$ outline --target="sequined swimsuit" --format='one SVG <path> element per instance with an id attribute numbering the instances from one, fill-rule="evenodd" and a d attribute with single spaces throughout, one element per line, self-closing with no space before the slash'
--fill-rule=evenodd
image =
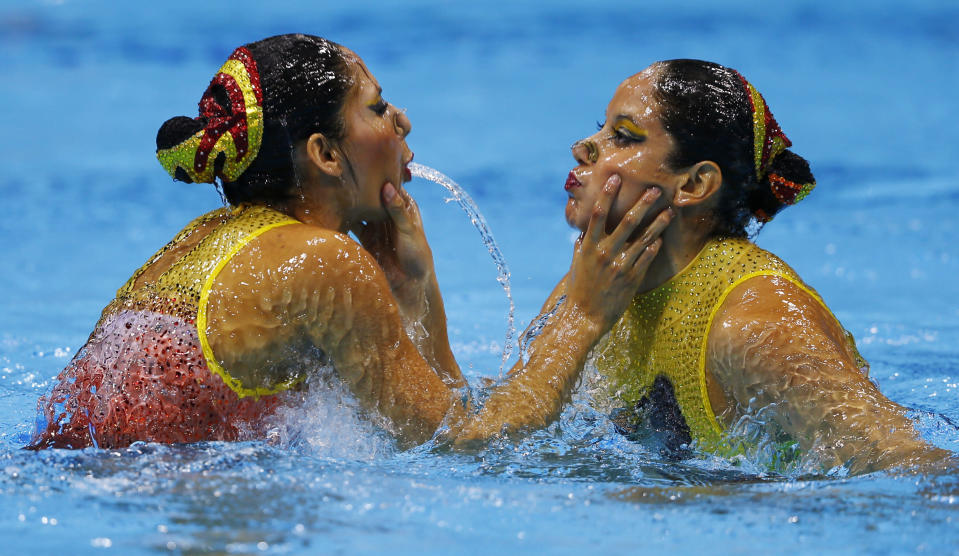
<path id="1" fill-rule="evenodd" d="M 51 392 L 39 400 L 39 410 L 46 423 L 39 427 L 31 447 L 79 448 L 93 445 L 106 448 L 123 447 L 135 441 L 190 442 L 205 440 L 235 440 L 245 432 L 252 432 L 258 421 L 279 405 L 282 391 L 297 383 L 298 377 L 288 377 L 273 384 L 243 384 L 218 363 L 206 338 L 206 301 L 217 274 L 237 252 L 264 232 L 297 221 L 265 207 L 242 206 L 213 211 L 194 220 L 138 270 L 118 292 L 116 298 L 106 307 L 91 337 L 61 374 Z M 137 281 L 154 262 L 179 251 L 173 264 L 153 281 Z M 182 247 L 197 229 L 213 229 L 190 249 Z"/>
<path id="2" fill-rule="evenodd" d="M 636 297 L 627 311 L 597 350 L 596 366 L 607 377 L 614 402 L 629 408 L 645 405 L 651 396 L 667 389 L 678 408 L 689 435 L 703 450 L 722 450 L 724 432 L 711 407 L 706 382 L 707 340 L 712 321 L 728 295 L 739 285 L 756 276 L 777 276 L 789 281 L 823 304 L 820 296 L 805 284 L 789 266 L 777 257 L 744 239 L 720 238 L 710 241 L 686 268 L 663 285 Z"/>

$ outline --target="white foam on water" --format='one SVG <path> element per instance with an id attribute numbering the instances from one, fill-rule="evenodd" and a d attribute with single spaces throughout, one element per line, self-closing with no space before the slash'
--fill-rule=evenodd
<path id="1" fill-rule="evenodd" d="M 395 453 L 395 444 L 388 433 L 389 423 L 378 415 L 373 415 L 361 408 L 355 397 L 336 375 L 332 368 L 319 370 L 308 379 L 306 391 L 294 394 L 296 400 L 292 403 L 281 407 L 267 420 L 265 434 L 267 441 L 276 446 L 304 450 L 315 456 L 338 459 L 371 461 Z"/>

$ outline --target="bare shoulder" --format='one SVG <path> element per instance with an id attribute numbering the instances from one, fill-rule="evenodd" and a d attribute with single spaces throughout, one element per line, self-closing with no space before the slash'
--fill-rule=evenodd
<path id="1" fill-rule="evenodd" d="M 269 230 L 238 252 L 222 270 L 210 295 L 211 304 L 224 310 L 217 311 L 227 319 L 245 315 L 248 322 L 284 324 L 290 322 L 347 328 L 354 323 L 357 316 L 366 316 L 393 304 L 388 282 L 373 257 L 348 235 L 305 224 L 294 224 Z"/>
<path id="2" fill-rule="evenodd" d="M 834 335 L 839 325 L 826 306 L 810 291 L 783 277 L 775 275 L 764 275 L 751 278 L 738 285 L 729 293 L 715 315 L 711 333 L 720 336 L 735 337 L 743 341 L 755 340 L 756 334 L 773 329 L 793 332 L 797 337 L 807 335 L 812 332 L 820 332 Z"/>
<path id="3" fill-rule="evenodd" d="M 259 239 L 259 249 L 251 249 L 250 256 L 262 258 L 265 263 L 274 263 L 283 270 L 336 275 L 340 277 L 362 271 L 356 277 L 367 277 L 374 273 L 378 272 L 379 268 L 372 256 L 358 243 L 348 235 L 331 230 L 305 224 L 295 224 L 276 228 L 265 233 Z"/>
<path id="4" fill-rule="evenodd" d="M 757 276 L 744 282 L 731 291 L 718 310 L 709 331 L 709 368 L 722 380 L 747 379 L 752 372 L 758 381 L 771 374 L 777 377 L 799 373 L 837 372 L 841 369 L 858 370 L 847 341 L 845 331 L 826 306 L 810 291 L 781 276 Z"/>

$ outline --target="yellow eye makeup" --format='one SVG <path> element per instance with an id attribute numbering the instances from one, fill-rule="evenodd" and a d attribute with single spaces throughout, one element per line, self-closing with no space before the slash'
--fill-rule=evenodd
<path id="1" fill-rule="evenodd" d="M 614 125 L 614 129 L 617 134 L 624 134 L 636 139 L 645 139 L 648 135 L 647 131 L 633 122 L 629 118 L 621 117 L 616 120 Z"/>

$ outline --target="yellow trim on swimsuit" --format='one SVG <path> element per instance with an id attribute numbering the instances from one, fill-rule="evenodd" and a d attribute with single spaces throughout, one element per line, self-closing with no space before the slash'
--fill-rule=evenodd
<path id="1" fill-rule="evenodd" d="M 812 297 L 832 316 L 832 313 L 817 293 L 796 278 L 780 271 L 755 271 L 747 274 L 737 279 L 725 289 L 716 302 L 707 320 L 706 329 L 707 333 L 703 337 L 700 350 L 699 369 L 700 388 L 704 409 L 716 434 L 723 434 L 723 429 L 717 420 L 709 398 L 706 377 L 706 365 L 708 341 L 708 331 L 712 329 L 713 321 L 727 298 L 738 286 L 753 278 L 764 276 L 769 277 L 779 277 L 791 283 Z"/>
<path id="2" fill-rule="evenodd" d="M 182 318 L 185 324 L 196 323 L 199 342 L 209 370 L 217 375 L 240 397 L 270 395 L 286 389 L 305 379 L 305 375 L 284 381 L 271 387 L 245 387 L 240 380 L 230 375 L 216 359 L 207 336 L 209 295 L 216 278 L 225 266 L 240 250 L 265 232 L 281 226 L 300 223 L 293 218 L 267 207 L 247 204 L 214 210 L 192 221 L 167 244 L 151 257 L 118 291 L 116 299 L 104 309 L 102 319 L 123 309 L 145 309 Z M 152 265 L 172 252 L 181 252 L 162 274 L 149 281 L 140 279 Z M 197 233 L 205 233 L 203 237 L 190 248 L 182 247 Z"/>
<path id="3" fill-rule="evenodd" d="M 291 221 L 276 222 L 259 228 L 239 240 L 217 264 L 205 280 L 201 289 L 196 319 L 197 331 L 200 344 L 209 369 L 221 377 L 226 384 L 241 398 L 248 396 L 258 397 L 264 395 L 274 394 L 290 388 L 305 378 L 304 376 L 292 378 L 284 382 L 278 383 L 272 388 L 256 387 L 251 389 L 243 386 L 241 382 L 226 371 L 215 357 L 207 336 L 206 331 L 208 324 L 207 315 L 209 296 L 213 285 L 218 275 L 230 260 L 244 247 L 262 234 L 277 227 L 298 223 L 298 221 L 291 219 Z"/>

